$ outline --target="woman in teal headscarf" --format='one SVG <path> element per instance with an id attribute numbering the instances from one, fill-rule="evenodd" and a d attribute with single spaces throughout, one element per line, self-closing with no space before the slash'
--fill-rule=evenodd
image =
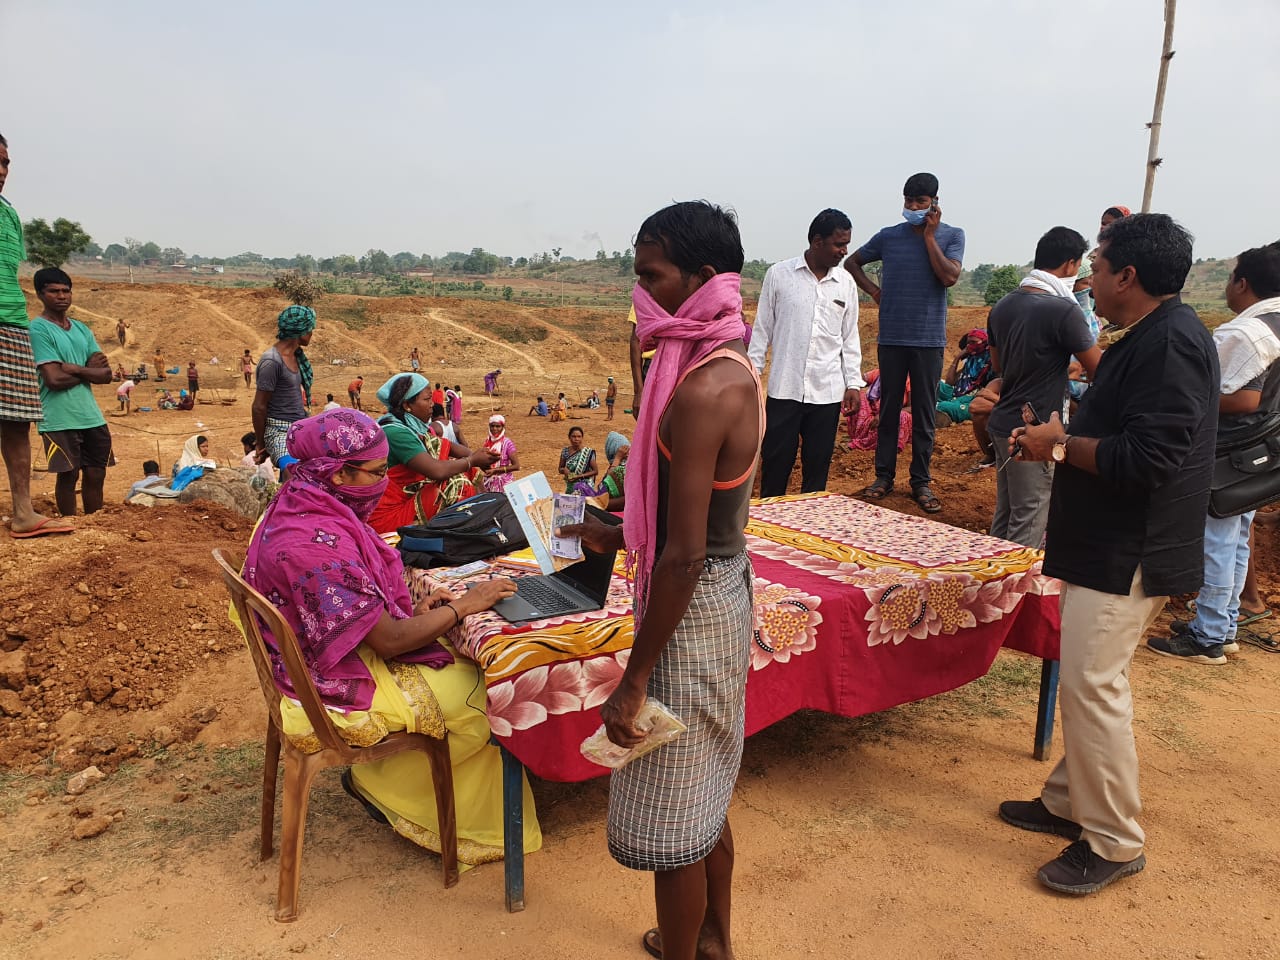
<path id="1" fill-rule="evenodd" d="M 289 428 L 293 423 L 306 417 L 311 401 L 312 367 L 304 349 L 310 341 L 316 325 L 316 314 L 312 308 L 296 304 L 286 308 L 278 317 L 277 342 L 262 355 L 256 367 L 256 391 L 251 412 L 255 436 L 255 458 L 259 464 L 269 458 L 279 467 L 281 457 L 286 456 L 285 438 Z"/>
<path id="2" fill-rule="evenodd" d="M 596 487 L 582 480 L 576 484 L 573 492 L 588 496 L 609 495 L 607 509 L 615 512 L 623 510 L 625 505 L 624 486 L 626 467 L 630 449 L 630 442 L 624 434 L 614 431 L 608 434 L 605 444 L 605 451 L 609 466 L 600 485 Z"/>
<path id="3" fill-rule="evenodd" d="M 377 396 L 389 412 L 378 420 L 388 440 L 388 486 L 367 522 L 379 533 L 395 532 L 401 526 L 425 523 L 441 509 L 468 498 L 483 490 L 484 470 L 499 458 L 493 452 L 483 449 L 475 451 L 437 435 L 428 426 L 433 401 L 430 383 L 419 372 L 395 375 L 378 389 Z"/>

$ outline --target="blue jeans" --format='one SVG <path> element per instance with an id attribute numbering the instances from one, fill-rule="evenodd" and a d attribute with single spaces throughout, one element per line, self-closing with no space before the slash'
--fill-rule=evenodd
<path id="1" fill-rule="evenodd" d="M 1236 637 L 1240 598 L 1248 568 L 1250 527 L 1255 514 L 1251 511 L 1242 515 L 1223 519 L 1206 517 L 1204 545 L 1204 582 L 1197 596 L 1196 614 L 1191 623 L 1187 635 L 1196 643 L 1203 646 L 1226 643 Z"/>

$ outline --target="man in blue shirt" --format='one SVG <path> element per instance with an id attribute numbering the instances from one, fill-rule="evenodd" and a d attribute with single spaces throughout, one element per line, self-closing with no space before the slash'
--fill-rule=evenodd
<path id="1" fill-rule="evenodd" d="M 938 513 L 943 507 L 930 488 L 937 391 L 946 343 L 947 291 L 960 277 L 965 240 L 963 230 L 941 222 L 937 178 L 931 173 L 916 173 L 905 182 L 903 218 L 907 222 L 883 228 L 846 261 L 844 267 L 879 306 L 878 352 L 881 390 L 881 409 L 875 460 L 876 480 L 862 492 L 870 500 L 880 500 L 893 490 L 896 468 L 899 416 L 906 384 L 910 379 L 913 419 L 910 475 L 911 495 L 926 513 Z M 877 284 L 862 270 L 865 264 L 882 261 L 882 285 Z"/>

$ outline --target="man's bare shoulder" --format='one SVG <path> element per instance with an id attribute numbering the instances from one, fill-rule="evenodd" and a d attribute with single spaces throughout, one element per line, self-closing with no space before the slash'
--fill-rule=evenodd
<path id="1" fill-rule="evenodd" d="M 721 406 L 750 399 L 754 401 L 757 390 L 755 379 L 746 365 L 730 358 L 725 357 L 712 360 L 688 375 L 677 391 L 673 399 L 680 403 L 693 405 L 714 404 Z"/>

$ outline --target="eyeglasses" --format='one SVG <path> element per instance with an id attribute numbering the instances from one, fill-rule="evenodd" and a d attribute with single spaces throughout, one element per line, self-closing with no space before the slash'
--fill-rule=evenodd
<path id="1" fill-rule="evenodd" d="M 380 469 L 370 469 L 350 464 L 346 464 L 347 469 L 367 474 L 380 479 L 386 476 L 390 466 L 385 466 Z"/>

